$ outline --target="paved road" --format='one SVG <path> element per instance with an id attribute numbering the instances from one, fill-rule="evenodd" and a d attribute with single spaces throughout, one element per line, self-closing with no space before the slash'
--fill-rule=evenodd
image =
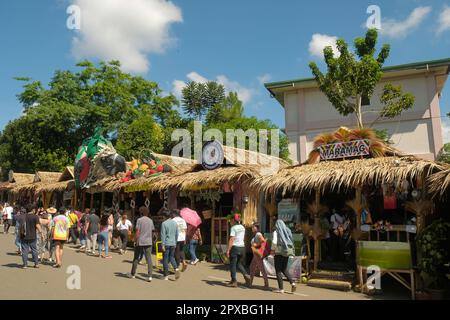
<path id="1" fill-rule="evenodd" d="M 132 252 L 123 256 L 113 253 L 113 259 L 106 260 L 76 252 L 74 248 L 66 247 L 63 262 L 63 268 L 55 269 L 47 265 L 43 265 L 38 269 L 31 268 L 21 269 L 21 258 L 15 253 L 14 234 L 0 234 L 0 281 L 2 288 L 0 292 L 0 299 L 150 299 L 176 300 L 215 299 L 251 299 L 264 300 L 287 299 L 292 300 L 329 299 L 368 299 L 363 295 L 352 292 L 344 292 L 308 287 L 304 285 L 299 285 L 296 294 L 279 294 L 262 290 L 263 281 L 260 277 L 255 279 L 255 287 L 250 289 L 242 285 L 238 288 L 230 288 L 223 286 L 229 278 L 229 274 L 225 266 L 206 263 L 200 263 L 196 266 L 189 266 L 178 281 L 164 281 L 159 273 L 155 271 L 152 283 L 145 282 L 146 266 L 139 266 L 136 279 L 128 279 L 123 275 L 131 269 Z M 81 290 L 68 290 L 66 283 L 70 275 L 65 272 L 70 265 L 80 266 L 81 276 Z M 270 286 L 276 289 L 276 280 L 270 279 Z M 238 280 L 242 281 L 242 275 L 238 275 Z M 290 286 L 286 282 L 286 288 Z"/>

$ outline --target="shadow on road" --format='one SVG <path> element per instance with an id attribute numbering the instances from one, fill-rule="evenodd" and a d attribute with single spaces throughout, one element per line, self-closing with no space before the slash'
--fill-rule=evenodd
<path id="1" fill-rule="evenodd" d="M 2 265 L 2 267 L 15 268 L 22 268 L 22 264 L 14 263 L 10 263 L 8 264 Z"/>

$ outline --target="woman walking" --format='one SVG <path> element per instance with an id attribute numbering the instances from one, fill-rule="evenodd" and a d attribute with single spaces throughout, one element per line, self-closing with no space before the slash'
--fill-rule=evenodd
<path id="1" fill-rule="evenodd" d="M 230 260 L 230 269 L 231 281 L 226 285 L 229 287 L 236 287 L 238 286 L 236 274 L 238 269 L 242 273 L 245 280 L 246 285 L 250 287 L 250 278 L 245 269 L 242 263 L 243 258 L 245 254 L 245 245 L 244 241 L 245 233 L 245 227 L 241 223 L 241 219 L 239 214 L 234 214 L 231 218 L 230 223 L 231 225 L 229 242 L 228 243 L 227 256 Z"/>
<path id="2" fill-rule="evenodd" d="M 255 223 L 252 227 L 252 231 L 254 236 L 251 242 L 251 246 L 253 254 L 253 257 L 250 266 L 250 285 L 252 285 L 254 277 L 258 272 L 261 272 L 263 276 L 265 289 L 269 288 L 268 276 L 264 267 L 263 260 L 267 254 L 266 248 L 267 244 L 266 240 L 262 234 L 259 230 L 259 225 Z"/>
<path id="3" fill-rule="evenodd" d="M 131 221 L 127 219 L 127 215 L 123 214 L 120 220 L 117 224 L 116 227 L 119 232 L 121 243 L 120 254 L 122 254 L 126 253 L 126 251 L 128 240 L 129 234 L 131 233 L 132 229 L 132 225 Z"/>
<path id="4" fill-rule="evenodd" d="M 296 291 L 296 284 L 287 271 L 289 256 L 294 256 L 294 248 L 292 232 L 285 224 L 282 220 L 278 219 L 275 224 L 275 230 L 273 233 L 272 245 L 272 249 L 275 255 L 274 259 L 278 285 L 279 289 L 273 292 L 280 293 L 284 293 L 283 284 L 283 274 L 287 278 L 291 285 L 291 291 L 292 293 Z"/>
<path id="5" fill-rule="evenodd" d="M 38 252 L 41 262 L 47 259 L 45 256 L 47 252 L 48 255 L 48 260 L 50 258 L 49 249 L 49 240 L 50 228 L 50 224 L 52 220 L 52 216 L 44 210 L 40 213 L 39 219 L 41 227 L 40 233 L 38 237 Z"/>
<path id="6" fill-rule="evenodd" d="M 189 250 L 191 259 L 190 260 L 190 264 L 192 265 L 196 265 L 199 261 L 196 254 L 196 250 L 198 245 L 202 245 L 202 237 L 201 232 L 199 227 L 195 227 L 189 224 L 188 225 L 187 236 L 187 240 L 189 244 Z"/>
<path id="7" fill-rule="evenodd" d="M 101 218 L 100 221 L 100 229 L 98 243 L 99 257 L 110 259 L 113 257 L 109 255 L 108 256 L 109 244 L 109 226 L 110 216 L 108 213 L 104 213 Z M 102 254 L 102 249 L 103 245 L 105 248 L 105 254 Z"/>

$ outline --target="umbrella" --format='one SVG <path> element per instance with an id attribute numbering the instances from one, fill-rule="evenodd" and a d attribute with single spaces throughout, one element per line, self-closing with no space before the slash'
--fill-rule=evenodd
<path id="1" fill-rule="evenodd" d="M 197 213 L 197 212 L 188 208 L 182 208 L 180 212 L 181 217 L 189 224 L 195 227 L 197 227 L 202 223 L 201 219 Z"/>

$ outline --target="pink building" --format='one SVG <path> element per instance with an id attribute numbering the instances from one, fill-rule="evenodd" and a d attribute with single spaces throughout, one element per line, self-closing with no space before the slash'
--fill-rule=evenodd
<path id="1" fill-rule="evenodd" d="M 450 71 L 450 58 L 446 59 L 413 63 L 383 68 L 383 77 L 378 85 L 370 101 L 366 101 L 363 109 L 369 112 L 364 115 L 363 120 L 364 124 L 369 127 L 377 118 L 376 111 L 381 109 L 379 99 L 383 86 L 387 82 L 402 86 L 403 91 L 412 93 L 416 98 L 413 108 L 404 112 L 398 118 L 381 120 L 372 126 L 377 129 L 386 129 L 389 134 L 394 147 L 406 153 L 415 155 L 425 159 L 435 159 L 443 144 L 440 107 L 439 103 L 441 94 Z M 296 163 L 305 161 L 312 148 L 313 139 L 318 133 L 334 131 L 341 126 L 356 127 L 355 117 L 351 115 L 346 117 L 339 114 L 320 90 L 313 78 L 306 78 L 265 84 L 266 88 L 279 102 L 285 108 L 285 130 L 289 140 L 289 148 L 292 160 Z"/>

